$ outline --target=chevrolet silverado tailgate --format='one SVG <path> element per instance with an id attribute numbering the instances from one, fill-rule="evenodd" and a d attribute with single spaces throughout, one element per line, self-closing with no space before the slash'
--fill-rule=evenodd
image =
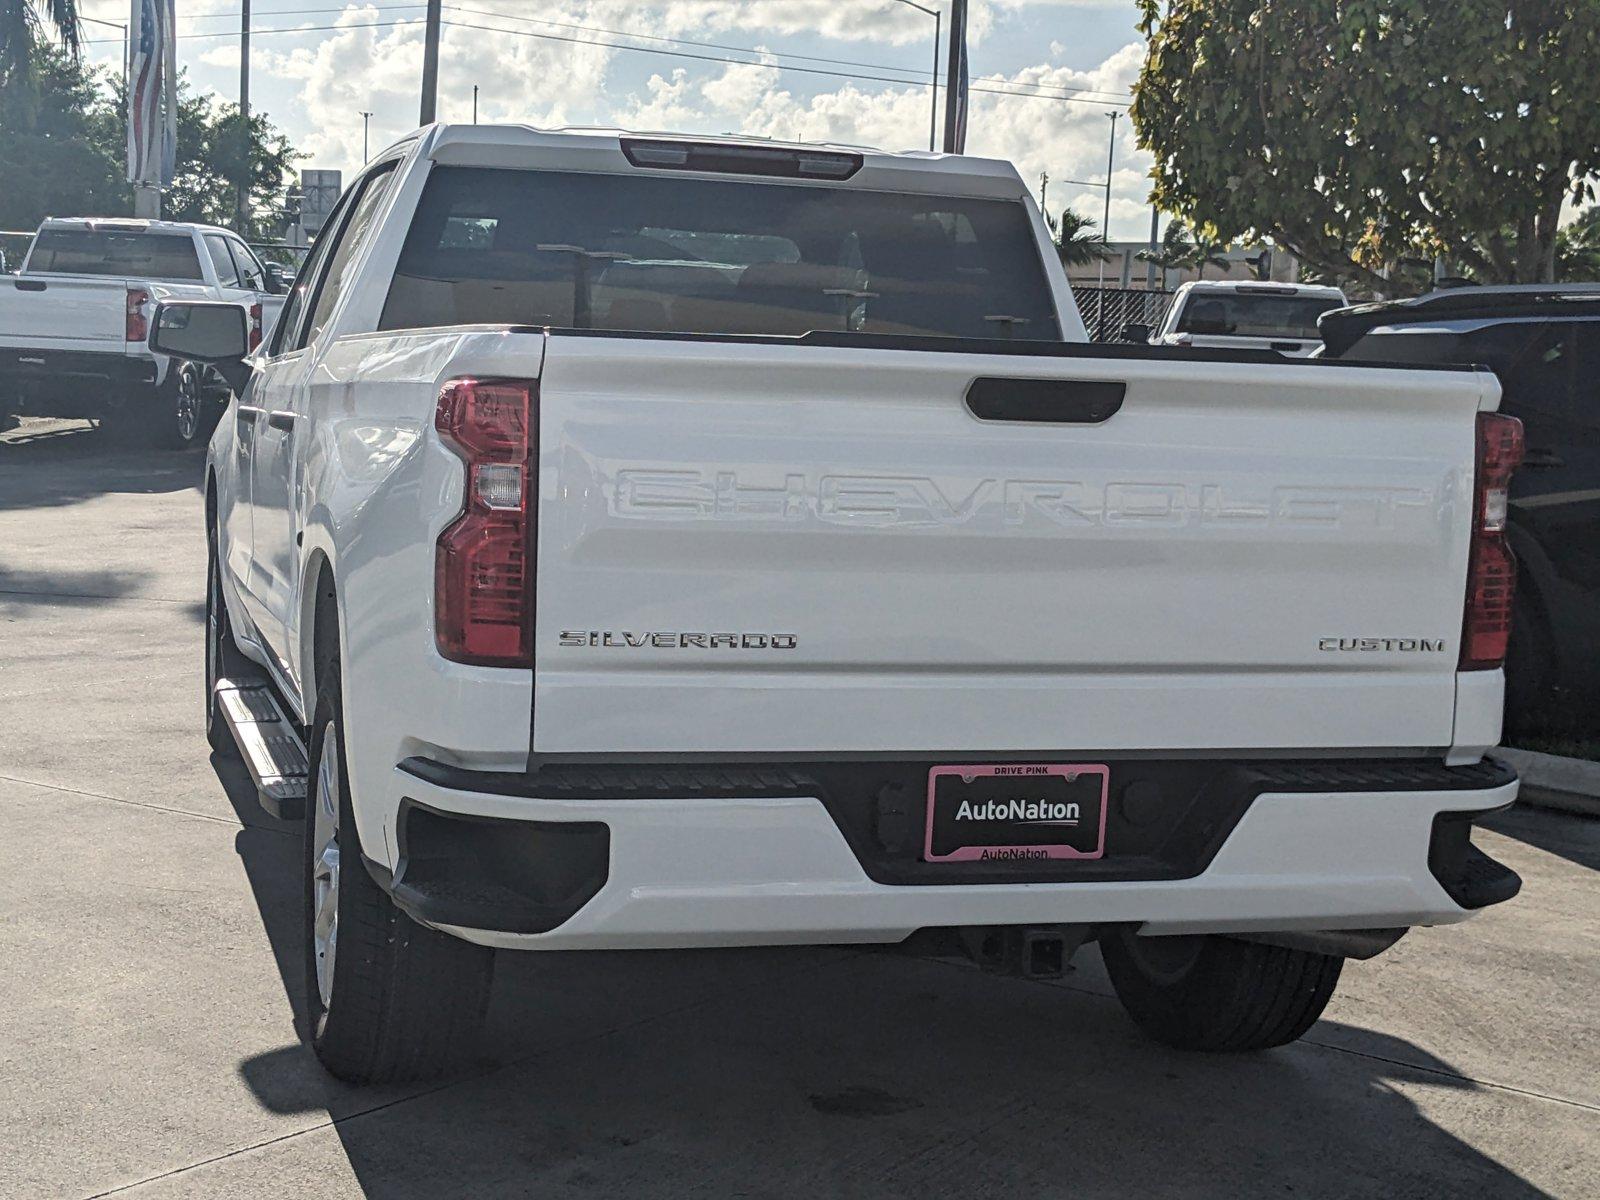
<path id="1" fill-rule="evenodd" d="M 66 348 L 123 349 L 126 330 L 127 285 L 122 279 L 57 277 L 0 276 L 0 345 Z"/>
<path id="2" fill-rule="evenodd" d="M 540 386 L 534 751 L 543 754 L 814 754 L 1444 747 L 1451 742 L 1474 467 L 1475 412 L 1496 398 L 1493 376 L 1469 371 L 1400 371 L 1058 346 L 903 349 L 812 338 L 808 342 L 551 335 Z"/>

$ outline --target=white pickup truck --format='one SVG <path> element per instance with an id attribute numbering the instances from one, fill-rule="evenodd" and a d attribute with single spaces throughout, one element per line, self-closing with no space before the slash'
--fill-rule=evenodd
<path id="1" fill-rule="evenodd" d="M 1348 302 L 1340 288 L 1322 285 L 1213 280 L 1188 282 L 1179 286 L 1159 330 L 1148 340 L 1159 345 L 1230 349 L 1264 349 L 1294 357 L 1309 357 L 1323 346 L 1317 323 L 1322 313 L 1347 306 Z"/>
<path id="2" fill-rule="evenodd" d="M 0 417 L 23 415 L 82 417 L 101 420 L 129 438 L 180 448 L 204 443 L 227 402 L 227 390 L 215 372 L 192 365 L 169 371 L 166 358 L 152 354 L 146 344 L 149 318 L 156 303 L 168 299 L 208 298 L 246 305 L 256 341 L 281 309 L 284 289 L 236 233 L 215 227 L 173 222 L 75 218 L 46 220 L 38 229 L 17 275 L 0 275 Z"/>
<path id="3" fill-rule="evenodd" d="M 152 344 L 227 373 L 240 395 L 212 439 L 206 476 L 208 732 L 217 748 L 242 750 L 269 811 L 304 814 L 306 997 L 315 1052 L 337 1076 L 368 1082 L 442 1070 L 481 1020 L 495 951 L 901 942 L 962 947 L 992 969 L 1051 976 L 1092 939 L 1135 1022 L 1178 1048 L 1249 1051 L 1298 1038 L 1322 1012 L 1346 958 L 1370 958 L 1412 926 L 1451 923 L 1516 893 L 1518 877 L 1470 844 L 1472 823 L 1513 802 L 1516 776 L 1484 753 L 1498 742 L 1512 570 L 1501 529 L 1519 434 L 1488 371 L 1361 367 L 1250 353 L 1088 344 L 1047 230 L 1011 165 L 982 159 L 605 132 L 434 125 L 380 154 L 341 199 L 270 340 L 251 353 L 242 309 L 214 304 L 161 304 Z"/>

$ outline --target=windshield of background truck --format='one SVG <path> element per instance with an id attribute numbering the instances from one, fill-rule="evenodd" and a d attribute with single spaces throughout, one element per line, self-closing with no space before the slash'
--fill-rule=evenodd
<path id="1" fill-rule="evenodd" d="M 873 334 L 1060 340 L 1053 302 L 1027 210 L 1020 201 L 913 195 L 833 187 L 711 179 L 443 167 L 432 172 L 402 252 L 379 328 L 392 329 L 487 323 L 635 331 L 798 336 L 813 331 Z"/>
<path id="2" fill-rule="evenodd" d="M 38 234 L 26 267 L 28 271 L 180 281 L 200 281 L 204 277 L 192 237 L 187 234 L 162 234 L 128 231 L 102 230 L 45 229 Z"/>
<path id="3" fill-rule="evenodd" d="M 1316 323 L 1321 314 L 1344 305 L 1336 298 L 1239 294 L 1192 294 L 1184 305 L 1175 332 L 1203 335 L 1220 335 L 1321 340 Z"/>

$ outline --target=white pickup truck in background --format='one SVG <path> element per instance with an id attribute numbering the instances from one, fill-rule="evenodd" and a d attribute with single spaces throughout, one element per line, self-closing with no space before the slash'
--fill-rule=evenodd
<path id="1" fill-rule="evenodd" d="M 1373 957 L 1413 926 L 1452 923 L 1516 893 L 1518 877 L 1470 844 L 1472 823 L 1513 802 L 1516 776 L 1484 753 L 1498 742 L 1513 566 L 1504 543 L 1505 486 L 1520 445 L 1492 374 L 1470 369 L 1395 370 L 1232 351 L 1088 344 L 1047 229 L 1009 163 L 938 155 L 519 127 L 431 126 L 375 157 L 334 210 L 271 338 L 253 352 L 241 307 L 172 301 L 158 307 L 151 344 L 225 373 L 238 395 L 211 442 L 206 479 L 208 733 L 218 750 L 241 749 L 267 808 L 304 818 L 306 1001 L 314 1050 L 339 1077 L 367 1082 L 436 1072 L 462 1049 L 483 1015 L 495 951 L 923 941 L 962 947 L 989 968 L 1053 976 L 1091 939 L 1135 1022 L 1178 1048 L 1249 1051 L 1298 1038 L 1324 1009 L 1346 959 Z"/>
<path id="2" fill-rule="evenodd" d="M 148 321 L 156 303 L 168 299 L 213 299 L 243 304 L 248 310 L 253 337 L 258 341 L 283 304 L 282 286 L 236 233 L 223 229 L 187 223 L 78 218 L 46 220 L 39 228 L 17 275 L 0 275 L 0 417 L 24 415 L 92 418 L 131 438 L 176 447 L 203 444 L 227 402 L 226 387 L 215 373 L 192 365 L 175 370 L 147 348 Z"/>
<path id="3" fill-rule="evenodd" d="M 1320 285 L 1233 281 L 1190 281 L 1179 286 L 1160 327 L 1149 340 L 1158 345 L 1227 349 L 1265 349 L 1295 357 L 1309 357 L 1323 346 L 1317 322 L 1322 313 L 1347 306 L 1348 301 L 1339 288 Z"/>

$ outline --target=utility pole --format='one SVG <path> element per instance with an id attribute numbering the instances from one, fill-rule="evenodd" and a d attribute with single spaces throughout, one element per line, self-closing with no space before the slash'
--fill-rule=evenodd
<path id="1" fill-rule="evenodd" d="M 439 46 L 440 42 L 442 0 L 427 0 L 423 74 L 421 91 L 420 124 L 427 125 L 436 121 Z"/>
<path id="2" fill-rule="evenodd" d="M 363 118 L 363 159 L 364 163 L 370 161 L 369 144 L 369 130 L 370 118 L 374 113 L 362 110 L 359 115 Z"/>
<path id="3" fill-rule="evenodd" d="M 1046 214 L 1046 196 L 1049 177 L 1047 172 L 1042 171 L 1040 177 L 1040 183 L 1039 204 L 1041 212 Z"/>
<path id="4" fill-rule="evenodd" d="M 946 153 L 962 153 L 964 149 L 966 125 L 967 87 L 966 40 L 967 18 L 967 0 L 952 0 L 948 60 L 946 103 L 943 148 Z"/>
<path id="5" fill-rule="evenodd" d="M 472 124 L 478 125 L 478 107 L 479 85 L 473 84 L 473 91 Z"/>
<path id="6" fill-rule="evenodd" d="M 239 106 L 241 121 L 241 178 L 237 197 L 236 228 L 241 236 L 248 237 L 249 223 L 249 190 L 251 174 L 250 97 L 250 68 L 251 0 L 241 0 L 241 49 Z"/>
<path id="7" fill-rule="evenodd" d="M 1112 176 L 1114 164 L 1116 124 L 1121 112 L 1114 110 L 1106 114 L 1110 119 L 1110 131 L 1105 201 L 1102 228 L 1102 244 L 1109 247 L 1109 216 L 1112 188 Z M 1099 267 L 1097 332 L 1097 340 L 1105 340 L 1104 322 L 1105 302 L 1105 291 L 1104 274 L 1105 256 L 1101 256 Z"/>

